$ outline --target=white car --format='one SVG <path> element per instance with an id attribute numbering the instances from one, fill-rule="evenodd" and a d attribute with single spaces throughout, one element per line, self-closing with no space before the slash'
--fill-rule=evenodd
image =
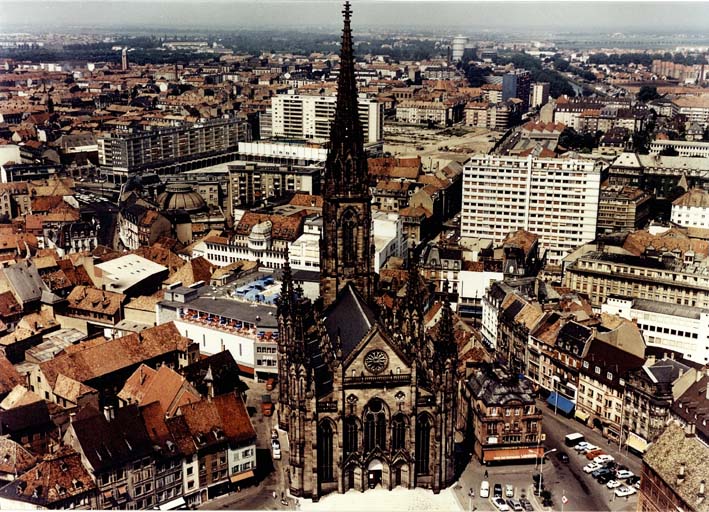
<path id="1" fill-rule="evenodd" d="M 607 482 L 606 486 L 610 489 L 614 489 L 619 487 L 623 484 L 620 481 L 616 480 L 611 480 Z"/>
<path id="2" fill-rule="evenodd" d="M 583 471 L 589 474 L 604 466 L 601 464 L 594 461 L 584 466 Z"/>
<path id="3" fill-rule="evenodd" d="M 586 442 L 587 441 L 583 441 L 574 446 L 574 450 L 581 452 L 587 448 L 585 447 L 592 446 L 590 443 Z"/>
<path id="4" fill-rule="evenodd" d="M 632 495 L 636 493 L 637 491 L 635 488 L 627 486 L 623 486 L 618 488 L 614 491 L 616 496 L 619 497 L 624 497 Z"/>
<path id="5" fill-rule="evenodd" d="M 635 475 L 632 472 L 628 470 L 620 470 L 616 472 L 616 478 L 620 480 L 628 479 L 629 478 Z"/>
<path id="6" fill-rule="evenodd" d="M 612 456 L 607 454 L 603 454 L 598 456 L 593 459 L 593 462 L 597 462 L 601 464 L 605 464 L 614 460 Z"/>
<path id="7" fill-rule="evenodd" d="M 272 440 L 272 445 L 273 459 L 276 460 L 280 460 L 281 458 L 281 450 L 279 441 L 275 439 Z"/>
<path id="8" fill-rule="evenodd" d="M 490 486 L 488 481 L 484 480 L 481 484 L 480 490 L 480 494 L 479 494 L 481 498 L 488 498 L 490 493 Z"/>
<path id="9" fill-rule="evenodd" d="M 508 512 L 510 509 L 503 498 L 493 498 L 492 502 L 495 506 L 500 512 Z"/>
<path id="10" fill-rule="evenodd" d="M 514 486 L 507 484 L 505 487 L 505 497 L 510 498 L 514 497 Z"/>
<path id="11" fill-rule="evenodd" d="M 581 451 L 580 449 L 580 453 L 585 454 L 591 451 L 598 449 L 599 448 L 595 445 L 591 444 L 587 444 Z"/>

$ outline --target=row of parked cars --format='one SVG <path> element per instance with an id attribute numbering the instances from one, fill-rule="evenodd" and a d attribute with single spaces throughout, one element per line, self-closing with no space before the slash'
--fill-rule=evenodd
<path id="1" fill-rule="evenodd" d="M 510 511 L 519 512 L 532 512 L 534 509 L 529 501 L 523 495 L 520 499 L 515 499 L 515 489 L 513 485 L 507 484 L 504 487 L 504 498 L 502 484 L 496 483 L 493 487 L 493 491 L 492 504 L 501 512 L 506 512 Z M 490 486 L 489 481 L 485 480 L 481 483 L 480 492 L 480 498 L 488 498 L 490 495 Z"/>
<path id="2" fill-rule="evenodd" d="M 585 441 L 582 441 L 573 447 L 579 454 L 584 455 L 590 461 L 582 470 L 591 475 L 599 484 L 604 485 L 609 489 L 614 491 L 616 497 L 626 497 L 636 493 L 639 488 L 640 482 L 640 478 L 627 468 L 616 463 L 613 457 L 594 445 Z"/>

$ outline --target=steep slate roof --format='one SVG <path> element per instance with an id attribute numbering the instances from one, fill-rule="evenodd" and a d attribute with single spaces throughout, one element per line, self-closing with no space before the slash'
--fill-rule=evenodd
<path id="1" fill-rule="evenodd" d="M 36 301 L 40 300 L 42 291 L 44 288 L 44 284 L 33 262 L 21 261 L 14 265 L 7 267 L 3 270 L 8 281 L 16 296 L 20 298 L 23 303 Z"/>
<path id="2" fill-rule="evenodd" d="M 107 420 L 104 414 L 89 406 L 83 408 L 77 415 L 72 424 L 77 439 L 84 455 L 96 472 L 100 471 L 153 454 L 153 449 L 137 405 L 131 404 L 121 408 L 114 409 L 115 416 L 111 421 Z"/>
<path id="3" fill-rule="evenodd" d="M 220 395 L 231 392 L 235 390 L 241 391 L 247 389 L 246 384 L 241 381 L 240 377 L 239 368 L 230 351 L 226 350 L 197 361 L 179 370 L 182 375 L 205 397 L 207 393 L 207 385 L 203 382 L 209 368 L 211 369 L 214 380 L 214 395 Z"/>
<path id="4" fill-rule="evenodd" d="M 325 313 L 325 326 L 330 338 L 334 342 L 339 335 L 341 342 L 342 353 L 344 360 L 371 329 L 377 320 L 375 315 L 359 292 L 352 284 L 348 283 L 340 292 L 336 300 Z"/>

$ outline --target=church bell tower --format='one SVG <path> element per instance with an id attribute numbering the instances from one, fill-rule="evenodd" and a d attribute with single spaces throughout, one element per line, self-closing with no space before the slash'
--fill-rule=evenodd
<path id="1" fill-rule="evenodd" d="M 364 149 L 364 136 L 358 110 L 358 96 L 355 76 L 352 34 L 350 23 L 351 10 L 349 1 L 344 3 L 344 23 L 342 38 L 335 118 L 331 127 L 330 146 L 325 166 L 323 201 L 323 230 L 320 242 L 320 261 L 321 269 L 320 292 L 325 308 L 333 303 L 339 291 L 349 283 L 353 284 L 368 302 L 372 299 L 373 282 L 371 197 L 369 187 L 367 161 Z"/>

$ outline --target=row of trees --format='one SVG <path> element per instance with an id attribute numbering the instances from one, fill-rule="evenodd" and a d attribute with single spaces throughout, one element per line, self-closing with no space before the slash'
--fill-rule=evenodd
<path id="1" fill-rule="evenodd" d="M 603 64 L 608 65 L 612 64 L 617 65 L 641 64 L 647 67 L 651 66 L 653 60 L 659 60 L 670 61 L 679 64 L 684 64 L 689 65 L 706 63 L 706 59 L 704 55 L 698 54 L 689 54 L 664 52 L 666 53 L 626 53 L 609 55 L 604 53 L 600 53 L 592 54 L 589 58 L 589 63 L 598 65 Z"/>

